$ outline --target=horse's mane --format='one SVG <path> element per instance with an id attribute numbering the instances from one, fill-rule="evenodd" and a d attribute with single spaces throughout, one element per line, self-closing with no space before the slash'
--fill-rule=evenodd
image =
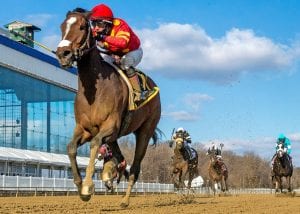
<path id="1" fill-rule="evenodd" d="M 78 7 L 72 10 L 73 11 L 68 11 L 66 15 L 67 17 L 69 14 L 76 13 L 85 14 L 89 14 L 92 12 L 83 8 Z"/>
<path id="2" fill-rule="evenodd" d="M 82 13 L 91 12 L 83 8 L 78 7 L 76 8 L 71 11 L 68 12 Z"/>

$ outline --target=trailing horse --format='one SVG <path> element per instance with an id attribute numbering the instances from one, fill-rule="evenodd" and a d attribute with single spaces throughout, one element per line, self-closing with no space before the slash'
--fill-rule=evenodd
<path id="1" fill-rule="evenodd" d="M 114 67 L 103 60 L 96 46 L 96 42 L 92 36 L 89 19 L 90 13 L 80 9 L 67 13 L 66 18 L 61 25 L 62 39 L 59 44 L 56 53 L 59 61 L 62 67 L 70 67 L 76 60 L 78 71 L 78 89 L 75 100 L 74 108 L 76 124 L 72 139 L 67 148 L 73 174 L 74 182 L 77 186 L 80 197 L 83 201 L 89 201 L 94 191 L 94 184 L 92 180 L 95 170 L 94 162 L 97 157 L 97 153 L 100 145 L 104 143 L 108 144 L 112 150 L 114 155 L 120 163 L 123 157 L 117 142 L 118 137 L 134 133 L 136 139 L 136 143 L 134 159 L 130 169 L 128 185 L 125 197 L 121 200 L 121 206 L 125 207 L 129 205 L 129 199 L 131 191 L 139 175 L 142 161 L 145 155 L 149 141 L 152 137 L 155 145 L 158 139 L 158 134 L 155 130 L 160 119 L 161 111 L 161 106 L 159 93 L 141 107 L 133 111 L 128 110 L 128 103 L 130 95 L 128 86 L 121 73 L 117 71 Z M 84 181 L 79 171 L 76 158 L 77 154 L 77 148 L 86 143 L 90 141 L 90 157 Z M 148 76 L 147 81 L 147 85 L 152 89 L 157 86 Z"/>
<path id="2" fill-rule="evenodd" d="M 281 193 L 283 190 L 283 186 L 282 177 L 285 177 L 287 182 L 287 186 L 288 192 L 291 192 L 292 190 L 291 183 L 291 179 L 293 172 L 293 166 L 290 161 L 290 159 L 287 153 L 285 151 L 284 153 L 283 145 L 282 143 L 277 146 L 277 148 L 276 153 L 274 159 L 272 173 L 273 171 L 272 181 L 275 182 L 275 191 L 278 192 L 280 191 Z"/>
<path id="3" fill-rule="evenodd" d="M 223 192 L 228 191 L 228 186 L 227 182 L 228 176 L 228 171 L 226 166 L 224 162 L 219 158 L 218 158 L 216 152 L 215 154 L 215 150 L 211 150 L 209 149 L 207 153 L 210 159 L 209 168 L 208 166 L 209 180 L 210 186 L 213 191 L 213 192 L 215 196 L 216 190 L 216 184 L 217 186 L 221 185 L 221 191 Z"/>
<path id="4" fill-rule="evenodd" d="M 183 137 L 176 137 L 175 140 L 174 156 L 172 158 L 173 160 L 171 172 L 172 172 L 172 178 L 174 185 L 175 188 L 183 188 L 187 187 L 189 189 L 191 188 L 191 183 L 194 178 L 198 176 L 198 155 L 196 151 L 192 148 L 191 148 L 193 151 L 195 155 L 193 159 L 189 161 L 190 160 L 185 160 L 183 155 L 184 151 L 183 152 L 184 146 L 184 141 Z M 186 186 L 184 182 L 187 178 L 188 182 L 187 186 Z M 171 143 L 170 146 L 172 146 Z"/>

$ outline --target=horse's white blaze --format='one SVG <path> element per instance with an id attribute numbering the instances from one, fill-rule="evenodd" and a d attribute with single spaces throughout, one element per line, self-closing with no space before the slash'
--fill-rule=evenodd
<path id="1" fill-rule="evenodd" d="M 59 47 L 69 46 L 71 43 L 71 41 L 67 40 L 63 40 L 59 42 L 61 43 L 58 44 L 58 48 Z"/>
<path id="2" fill-rule="evenodd" d="M 77 19 L 74 17 L 69 18 L 66 22 L 67 24 L 65 34 L 63 40 L 65 39 L 68 34 L 70 30 L 72 25 L 76 22 Z"/>
<path id="3" fill-rule="evenodd" d="M 67 36 L 71 28 L 71 27 L 76 21 L 77 20 L 76 17 L 73 17 L 69 18 L 66 22 L 66 27 L 64 36 L 62 40 L 59 44 L 58 47 L 61 47 L 68 46 L 72 43 L 70 41 L 65 39 Z"/>

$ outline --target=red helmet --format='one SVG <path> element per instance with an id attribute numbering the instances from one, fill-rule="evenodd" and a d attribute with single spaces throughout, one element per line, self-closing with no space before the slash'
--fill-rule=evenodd
<path id="1" fill-rule="evenodd" d="M 112 21 L 113 17 L 113 13 L 111 9 L 107 6 L 104 4 L 100 4 L 96 6 L 92 9 L 92 13 L 90 17 L 91 20 L 95 20 L 100 19 Z"/>

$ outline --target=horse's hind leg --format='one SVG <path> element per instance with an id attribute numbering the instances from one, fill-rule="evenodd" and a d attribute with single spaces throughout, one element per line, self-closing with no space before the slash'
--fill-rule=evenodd
<path id="1" fill-rule="evenodd" d="M 129 204 L 129 199 L 133 186 L 137 180 L 140 172 L 141 162 L 143 159 L 145 155 L 147 149 L 148 143 L 151 137 L 150 135 L 149 137 L 150 130 L 145 129 L 145 131 L 139 131 L 139 133 L 136 133 L 136 145 L 134 158 L 133 163 L 130 169 L 130 173 L 128 182 L 128 186 L 126 191 L 126 195 L 124 197 L 121 202 L 121 206 L 126 208 Z"/>
<path id="2" fill-rule="evenodd" d="M 283 187 L 282 184 L 282 178 L 280 176 L 278 184 L 280 189 L 281 194 L 282 192 Z"/>
<path id="3" fill-rule="evenodd" d="M 111 143 L 109 143 L 109 145 L 113 153 L 113 158 L 114 156 L 117 160 L 118 164 L 122 163 L 125 159 L 121 151 L 117 142 L 118 141 L 114 141 Z M 126 170 L 125 169 L 123 174 L 128 181 L 129 176 Z"/>

